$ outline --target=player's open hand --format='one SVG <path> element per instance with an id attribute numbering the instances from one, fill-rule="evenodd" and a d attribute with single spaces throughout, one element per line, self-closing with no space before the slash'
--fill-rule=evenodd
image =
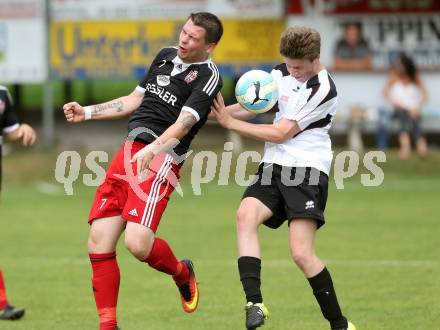
<path id="1" fill-rule="evenodd" d="M 35 131 L 32 127 L 27 124 L 21 124 L 17 132 L 17 139 L 21 139 L 24 146 L 29 146 L 33 145 L 35 141 L 37 136 Z"/>
<path id="2" fill-rule="evenodd" d="M 155 155 L 150 146 L 151 145 L 147 145 L 147 146 L 138 151 L 132 158 L 130 162 L 132 163 L 136 162 L 137 166 L 136 166 L 139 179 L 141 182 L 146 176 L 147 170 L 150 163 L 154 157 Z"/>
<path id="3" fill-rule="evenodd" d="M 232 117 L 226 109 L 223 98 L 220 92 L 216 95 L 216 96 L 211 107 L 211 111 L 215 116 L 217 120 L 223 127 L 228 128 L 230 122 L 233 118 Z"/>
<path id="4" fill-rule="evenodd" d="M 84 109 L 81 105 L 76 102 L 71 102 L 64 104 L 63 109 L 66 120 L 71 123 L 76 123 L 81 122 L 85 120 L 85 114 Z"/>

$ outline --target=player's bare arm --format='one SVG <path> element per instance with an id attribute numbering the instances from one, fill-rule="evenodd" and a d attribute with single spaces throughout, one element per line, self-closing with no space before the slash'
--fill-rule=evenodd
<path id="1" fill-rule="evenodd" d="M 301 131 L 296 121 L 283 118 L 279 121 L 273 124 L 253 124 L 235 118 L 227 111 L 222 98 L 217 96 L 211 109 L 215 115 L 219 123 L 224 127 L 228 129 L 233 130 L 240 134 L 253 139 L 261 141 L 266 141 L 276 143 L 281 143 L 291 138 Z"/>
<path id="2" fill-rule="evenodd" d="M 132 163 L 137 161 L 138 174 L 147 169 L 149 164 L 156 154 L 158 154 L 164 151 L 173 149 L 179 142 L 191 129 L 197 121 L 194 115 L 186 111 L 182 111 L 174 124 L 170 126 L 167 130 L 152 143 L 148 145 L 135 154 L 131 160 Z"/>
<path id="3" fill-rule="evenodd" d="M 13 141 L 15 141 L 22 140 L 22 144 L 25 146 L 29 146 L 33 145 L 37 137 L 35 131 L 30 125 L 23 123 L 15 130 L 11 132 L 5 134 L 8 140 Z"/>
<path id="4" fill-rule="evenodd" d="M 139 107 L 143 99 L 144 93 L 134 90 L 131 94 L 100 104 L 84 107 L 76 102 L 71 102 L 67 103 L 62 107 L 67 121 L 73 123 L 81 122 L 89 119 L 98 120 L 106 120 L 119 119 L 129 115 Z"/>
<path id="5" fill-rule="evenodd" d="M 253 118 L 257 115 L 251 113 L 251 112 L 245 110 L 239 103 L 236 103 L 225 107 L 227 112 L 228 111 L 231 115 L 234 118 L 242 120 L 248 120 Z M 210 112 L 209 117 L 207 118 L 215 120 L 216 118 L 213 112 Z M 219 92 L 217 96 L 223 100 L 223 98 L 220 92 Z"/>
<path id="6" fill-rule="evenodd" d="M 233 118 L 241 120 L 248 120 L 254 118 L 256 115 L 244 109 L 243 108 L 239 103 L 235 103 L 235 104 L 230 105 L 225 108 L 226 110 Z M 221 94 L 219 92 L 219 94 L 221 98 Z"/>

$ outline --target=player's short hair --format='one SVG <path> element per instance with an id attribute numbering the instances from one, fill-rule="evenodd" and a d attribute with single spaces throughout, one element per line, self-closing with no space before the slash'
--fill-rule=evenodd
<path id="1" fill-rule="evenodd" d="M 215 15 L 211 13 L 207 12 L 199 12 L 195 13 L 191 13 L 188 18 L 192 21 L 194 25 L 204 28 L 206 32 L 205 43 L 215 43 L 217 44 L 220 40 L 222 36 L 223 32 L 223 26 L 219 18 Z"/>
<path id="2" fill-rule="evenodd" d="M 290 27 L 282 34 L 280 42 L 280 54 L 285 57 L 292 59 L 307 59 L 312 61 L 319 57 L 320 53 L 321 40 L 319 32 L 311 28 L 299 26 L 295 27 Z"/>

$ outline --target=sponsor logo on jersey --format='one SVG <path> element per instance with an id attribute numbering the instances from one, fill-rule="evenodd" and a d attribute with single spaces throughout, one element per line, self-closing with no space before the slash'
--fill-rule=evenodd
<path id="1" fill-rule="evenodd" d="M 191 70 L 186 76 L 184 79 L 184 81 L 188 84 L 195 80 L 197 78 L 198 72 L 198 71 Z"/>
<path id="2" fill-rule="evenodd" d="M 146 87 L 146 91 L 148 91 L 148 92 L 156 95 L 168 104 L 170 104 L 175 107 L 175 102 L 177 101 L 177 97 L 173 94 L 168 91 L 165 90 L 165 88 L 155 85 L 156 84 L 147 83 Z"/>
<path id="3" fill-rule="evenodd" d="M 169 85 L 170 81 L 170 76 L 166 75 L 158 75 L 157 78 L 157 84 L 160 86 L 165 86 Z"/>

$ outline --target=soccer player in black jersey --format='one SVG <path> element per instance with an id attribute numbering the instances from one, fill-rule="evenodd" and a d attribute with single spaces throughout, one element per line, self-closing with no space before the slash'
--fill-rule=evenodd
<path id="1" fill-rule="evenodd" d="M 102 104 L 84 107 L 73 101 L 62 106 L 68 122 L 75 123 L 90 119 L 96 120 L 121 118 L 130 115 L 128 124 L 129 136 L 113 160 L 107 171 L 105 180 L 98 190 L 89 216 L 90 230 L 88 246 L 93 273 L 92 284 L 100 321 L 100 330 L 117 329 L 116 309 L 120 278 L 115 249 L 121 233 L 125 230 L 125 245 L 137 259 L 160 271 L 172 276 L 180 292 L 182 306 L 185 312 L 191 313 L 197 308 L 199 293 L 191 260 L 178 260 L 165 240 L 157 237 L 155 233 L 179 174 L 181 156 L 186 153 L 192 140 L 206 121 L 214 98 L 221 88 L 222 81 L 217 68 L 210 58 L 223 33 L 222 22 L 212 13 L 201 12 L 191 14 L 181 30 L 178 47 L 163 48 L 153 60 L 145 77 L 131 94 Z M 140 177 L 140 181 L 133 185 L 132 173 Z"/>
<path id="2" fill-rule="evenodd" d="M 1 192 L 2 170 L 1 164 L 2 152 L 2 139 L 4 134 L 7 139 L 11 141 L 15 141 L 22 140 L 23 145 L 28 146 L 33 144 L 36 139 L 36 135 L 34 129 L 30 126 L 24 123 L 20 124 L 14 111 L 12 99 L 8 90 L 5 86 L 0 86 L 0 190 Z M 21 308 L 16 308 L 10 305 L 7 298 L 5 285 L 1 268 L 0 271 L 0 320 L 17 320 L 24 316 L 25 310 Z"/>

